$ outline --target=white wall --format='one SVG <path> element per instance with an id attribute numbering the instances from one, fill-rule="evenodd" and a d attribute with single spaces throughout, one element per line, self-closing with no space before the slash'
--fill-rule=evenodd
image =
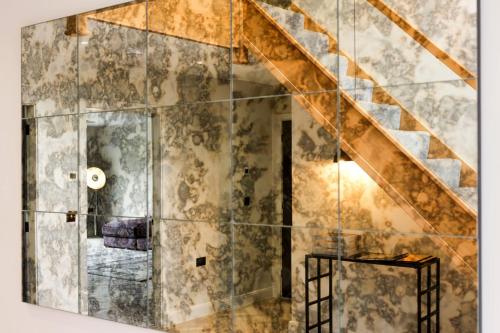
<path id="1" fill-rule="evenodd" d="M 115 0 L 0 0 L 0 96 L 2 117 L 0 121 L 0 204 L 1 213 L 0 246 L 0 331 L 9 333 L 26 332 L 58 333 L 101 332 L 112 333 L 147 332 L 146 330 L 104 321 L 33 306 L 21 303 L 21 235 L 20 231 L 21 187 L 21 175 L 20 152 L 21 143 L 20 126 L 20 27 L 26 25 L 83 11 L 102 7 L 120 2 Z M 497 33 L 500 29 L 500 21 L 497 16 L 500 11 L 500 2 L 495 0 L 482 0 L 482 92 L 482 139 L 483 217 L 482 234 L 483 266 L 483 333 L 498 333 L 498 312 L 500 308 L 500 236 L 500 218 L 497 210 L 500 203 L 500 150 L 498 146 L 500 142 L 500 111 L 498 98 L 500 91 L 500 40 Z"/>
<path id="2" fill-rule="evenodd" d="M 499 211 L 500 207 L 500 150 L 499 146 L 500 140 L 500 110 L 498 98 L 500 90 L 500 38 L 497 37 L 500 30 L 500 21 L 498 17 L 500 10 L 500 2 L 496 0 L 481 0 L 481 72 L 482 76 L 481 83 L 482 104 L 481 117 L 482 126 L 481 130 L 482 150 L 481 170 L 482 184 L 482 269 L 483 333 L 494 333 L 499 332 L 498 323 L 498 316 L 500 312 L 500 217 Z"/>

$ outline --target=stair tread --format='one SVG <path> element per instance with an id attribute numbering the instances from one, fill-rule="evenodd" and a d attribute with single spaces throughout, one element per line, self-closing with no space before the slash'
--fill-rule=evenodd
<path id="1" fill-rule="evenodd" d="M 416 157 L 421 160 L 427 159 L 429 149 L 430 141 L 430 134 L 426 132 L 420 131 L 411 131 L 393 130 L 389 130 L 396 139 L 410 152 Z"/>
<path id="2" fill-rule="evenodd" d="M 476 187 L 460 187 L 454 189 L 458 196 L 462 199 L 472 208 L 477 211 L 478 207 L 478 192 Z"/>
<path id="3" fill-rule="evenodd" d="M 273 18 L 290 31 L 296 31 L 300 29 L 304 29 L 304 22 L 305 18 L 302 14 L 280 7 L 271 5 L 264 2 L 259 2 L 259 5 L 266 10 L 266 12 L 272 16 Z"/>
<path id="4" fill-rule="evenodd" d="M 359 78 L 354 78 L 349 76 L 345 76 L 347 77 L 344 77 L 341 83 L 343 88 L 346 89 L 352 90 L 356 89 L 359 90 L 368 89 L 372 89 L 374 85 L 373 81 L 365 79 Z"/>
<path id="5" fill-rule="evenodd" d="M 398 130 L 400 127 L 401 109 L 397 106 L 385 104 L 381 104 L 363 101 L 357 102 L 368 112 L 378 120 L 381 125 L 388 129 Z"/>
<path id="6" fill-rule="evenodd" d="M 444 159 L 428 159 L 423 161 L 437 176 L 451 188 L 455 188 L 459 187 L 460 182 L 461 168 L 461 163 L 459 160 L 446 158 Z"/>
<path id="7" fill-rule="evenodd" d="M 329 40 L 328 36 L 324 34 L 303 29 L 303 30 L 294 31 L 290 31 L 290 32 L 298 42 L 302 45 L 309 51 L 317 58 L 319 59 L 326 54 L 328 54 L 329 44 Z"/>
<path id="8" fill-rule="evenodd" d="M 334 74 L 338 77 L 338 71 L 340 68 L 340 72 L 339 70 L 341 76 L 345 76 L 347 72 L 348 66 L 348 59 L 343 56 L 339 56 L 338 54 L 332 53 L 328 53 L 319 58 L 320 63 L 321 63 Z M 339 61 L 339 69 L 338 67 L 337 69 L 337 64 Z"/>

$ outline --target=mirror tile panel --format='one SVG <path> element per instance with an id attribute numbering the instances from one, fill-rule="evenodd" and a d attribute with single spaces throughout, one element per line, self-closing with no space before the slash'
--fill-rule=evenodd
<path id="1" fill-rule="evenodd" d="M 24 111 L 22 117 L 26 118 L 70 114 L 78 113 L 78 41 L 67 34 L 67 19 L 63 18 L 22 28 L 21 39 L 21 66 L 22 102 Z"/>
<path id="2" fill-rule="evenodd" d="M 148 101 L 150 106 L 161 107 L 198 102 L 229 100 L 231 64 L 230 53 L 231 35 L 230 22 L 231 18 L 230 5 L 230 0 L 188 1 L 165 0 L 149 1 L 148 10 Z"/>
<path id="3" fill-rule="evenodd" d="M 151 185 L 149 181 L 152 171 L 152 161 L 151 141 L 149 137 L 151 133 L 150 115 L 144 110 L 131 111 L 101 112 L 84 114 L 80 116 L 80 154 L 86 157 L 86 165 L 82 171 L 82 178 L 86 179 L 94 177 L 96 168 L 102 171 L 105 176 L 105 185 L 101 188 L 94 188 L 88 187 L 88 182 L 82 184 L 82 191 L 87 190 L 83 195 L 87 198 L 87 210 L 81 212 L 101 216 L 115 216 L 142 217 L 147 216 L 152 196 L 148 194 L 148 189 Z"/>
<path id="4" fill-rule="evenodd" d="M 70 211 L 78 211 L 78 205 L 78 116 L 53 116 L 27 119 L 23 121 L 23 202 L 23 209 L 33 211 L 64 213 Z"/>
<path id="5" fill-rule="evenodd" d="M 21 28 L 22 105 L 22 296 L 23 302 L 171 333 L 210 333 L 478 332 L 478 228 L 479 130 L 476 0 L 417 1 L 389 0 L 137 0 Z"/>
<path id="6" fill-rule="evenodd" d="M 78 15 L 70 19 L 76 20 L 77 31 L 75 35 L 78 40 L 78 78 L 79 104 L 80 112 L 87 112 L 107 110 L 116 110 L 145 107 L 146 103 L 146 66 L 147 52 L 146 1 L 138 1 L 119 6 Z"/>
<path id="7" fill-rule="evenodd" d="M 158 155 L 160 159 L 158 166 L 160 174 L 158 187 L 160 191 L 158 195 L 158 207 L 161 211 L 161 218 L 168 219 L 205 222 L 230 222 L 230 170 L 231 166 L 230 153 L 230 102 L 210 102 L 206 103 L 183 104 L 162 108 L 156 108 L 154 112 L 155 134 L 159 142 Z"/>

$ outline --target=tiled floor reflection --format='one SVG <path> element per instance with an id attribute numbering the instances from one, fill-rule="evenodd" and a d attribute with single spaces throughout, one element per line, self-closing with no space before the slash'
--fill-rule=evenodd
<path id="1" fill-rule="evenodd" d="M 105 247 L 102 238 L 88 238 L 87 243 L 88 301 L 88 310 L 90 316 L 141 326 L 148 326 L 148 300 L 151 296 L 152 291 L 151 276 L 148 276 L 148 269 L 152 262 L 152 251 L 147 252 Z"/>
<path id="2" fill-rule="evenodd" d="M 288 299 L 280 299 L 280 298 L 256 301 L 253 301 L 249 304 L 245 304 L 245 297 L 238 297 L 233 314 L 234 328 L 234 332 L 257 333 L 289 333 L 289 325 L 291 318 L 291 301 Z"/>
<path id="3" fill-rule="evenodd" d="M 91 275 L 96 275 L 118 279 L 142 282 L 147 280 L 147 271 L 146 266 L 151 266 L 152 251 L 150 250 L 148 255 L 145 251 L 137 251 L 125 249 L 104 247 L 103 238 L 89 238 L 87 241 L 87 259 L 88 273 Z M 150 258 L 148 262 L 146 257 Z"/>
<path id="4" fill-rule="evenodd" d="M 230 333 L 234 332 L 232 329 L 231 313 L 230 306 L 227 306 L 225 310 L 222 310 L 216 313 L 171 326 L 166 332 L 185 333 L 204 333 L 208 332 L 212 333 Z"/>

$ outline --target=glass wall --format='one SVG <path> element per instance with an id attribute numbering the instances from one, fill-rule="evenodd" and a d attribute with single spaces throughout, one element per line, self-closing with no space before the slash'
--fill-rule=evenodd
<path id="1" fill-rule="evenodd" d="M 441 1 L 368 0 L 186 0 L 153 0 L 132 2 L 25 27 L 22 32 L 23 228 L 23 301 L 100 318 L 170 332 L 300 333 L 305 332 L 478 332 L 478 253 L 477 232 L 478 142 L 476 0 L 449 0 L 444 11 Z"/>

